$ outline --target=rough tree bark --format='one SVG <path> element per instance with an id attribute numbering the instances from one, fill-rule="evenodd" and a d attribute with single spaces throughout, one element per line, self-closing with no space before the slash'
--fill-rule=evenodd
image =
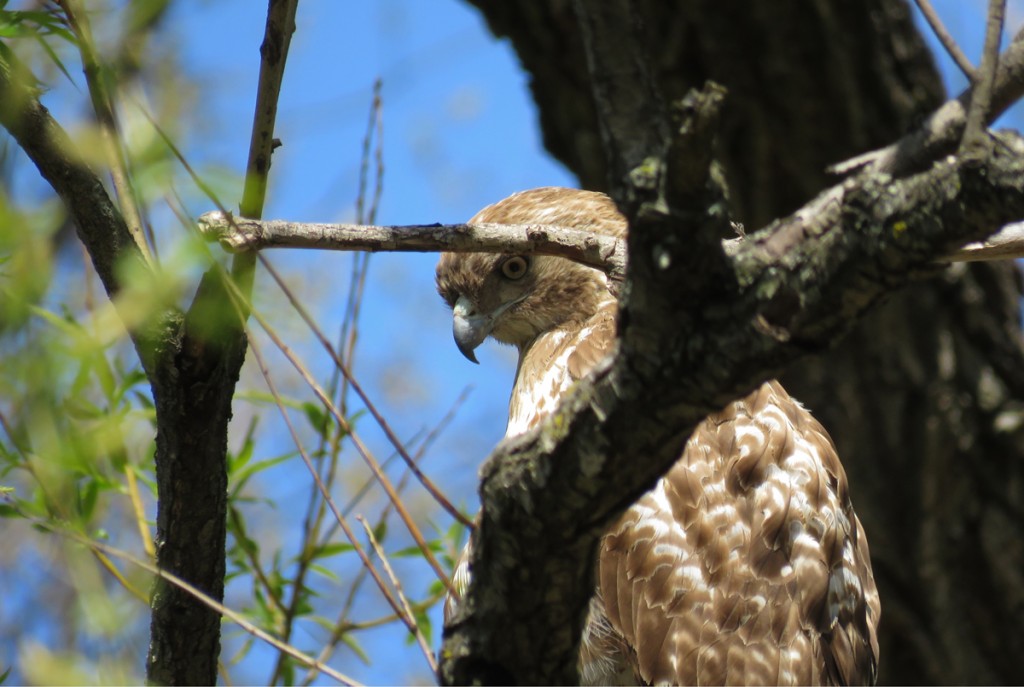
<path id="1" fill-rule="evenodd" d="M 891 297 L 833 351 L 804 360 L 785 375 L 784 384 L 830 428 L 850 476 L 855 504 L 867 530 L 883 603 L 880 681 L 902 683 L 988 683 L 1024 681 L 1024 544 L 1018 534 L 1024 526 L 1024 415 L 1024 361 L 1020 333 L 1020 280 L 1013 264 L 959 266 Z M 665 98 L 675 99 L 710 78 L 728 88 L 717 154 L 724 167 L 734 218 L 754 228 L 794 210 L 831 182 L 824 171 L 827 165 L 891 142 L 943 99 L 938 76 L 904 0 L 870 0 L 860 3 L 748 3 L 699 1 L 641 2 Z M 606 189 L 607 171 L 581 39 L 570 2 L 529 0 L 515 3 L 473 0 L 497 35 L 509 37 L 531 77 L 547 148 L 578 175 L 584 188 Z"/>

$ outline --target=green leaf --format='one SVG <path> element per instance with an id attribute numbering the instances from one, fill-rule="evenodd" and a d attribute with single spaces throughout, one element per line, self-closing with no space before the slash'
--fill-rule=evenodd
<path id="1" fill-rule="evenodd" d="M 91 519 L 94 512 L 98 497 L 99 491 L 99 485 L 97 481 L 93 479 L 84 480 L 84 486 L 81 482 L 77 486 L 77 509 L 80 515 L 87 521 Z"/>
<path id="2" fill-rule="evenodd" d="M 283 685 L 295 685 L 295 662 L 290 656 L 284 655 L 282 662 L 281 679 Z"/>
<path id="3" fill-rule="evenodd" d="M 228 457 L 228 467 L 229 475 L 233 473 L 247 464 L 253 455 L 255 444 L 253 439 L 256 427 L 258 421 L 258 417 L 254 417 L 251 421 L 244 436 L 241 449 L 238 453 Z"/>
<path id="4" fill-rule="evenodd" d="M 3 684 L 11 673 L 13 669 L 13 666 L 9 666 L 0 676 L 0 684 Z"/>
<path id="5" fill-rule="evenodd" d="M 91 420 L 104 417 L 108 414 L 102 409 L 88 401 L 80 395 L 76 395 L 67 397 L 62 407 L 69 417 L 80 420 Z"/>
<path id="6" fill-rule="evenodd" d="M 305 414 L 307 419 L 314 430 L 320 437 L 327 437 L 329 431 L 331 418 L 330 414 L 319 404 L 308 401 L 302 404 L 302 409 Z"/>
<path id="7" fill-rule="evenodd" d="M 370 659 L 359 643 L 351 633 L 346 633 L 342 635 L 341 640 L 365 665 L 370 665 L 371 663 Z"/>
<path id="8" fill-rule="evenodd" d="M 389 554 L 390 558 L 403 557 L 423 557 L 423 552 L 417 544 L 409 547 L 398 550 Z M 443 551 L 443 546 L 440 541 L 434 540 L 427 542 L 427 548 L 434 553 L 439 553 Z"/>
<path id="9" fill-rule="evenodd" d="M 251 477 L 259 472 L 275 466 L 298 455 L 294 450 L 283 455 L 273 458 L 266 459 L 247 466 L 236 474 L 232 476 L 235 482 L 235 486 L 232 493 L 237 495 Z"/>
<path id="10" fill-rule="evenodd" d="M 316 559 L 326 558 L 354 550 L 354 546 L 348 543 L 342 542 L 328 543 L 317 547 L 314 552 L 311 558 Z"/>
<path id="11" fill-rule="evenodd" d="M 135 387 L 145 382 L 146 378 L 144 371 L 140 367 L 135 367 L 126 372 L 120 371 L 120 381 L 116 388 L 111 400 L 113 404 L 120 404 L 130 391 L 134 390 L 136 394 L 141 393 Z M 152 402 L 143 392 L 142 394 L 145 399 L 142 403 L 143 407 L 152 407 Z"/>
<path id="12" fill-rule="evenodd" d="M 332 581 L 336 582 L 340 580 L 339 576 L 328 568 L 318 564 L 310 564 L 309 569 Z"/>
<path id="13" fill-rule="evenodd" d="M 440 596 L 441 594 L 445 593 L 446 589 L 445 584 L 439 580 L 434 580 L 428 587 L 428 595 L 432 597 Z"/>
<path id="14" fill-rule="evenodd" d="M 373 533 L 374 537 L 379 544 L 383 544 L 385 537 L 387 533 L 387 520 L 382 520 L 377 526 L 373 528 Z"/>
<path id="15" fill-rule="evenodd" d="M 42 35 L 35 35 L 36 40 L 69 82 L 73 84 L 74 80 L 58 55 L 51 47 Z M 50 32 L 59 35 L 72 42 L 71 34 L 62 29 Z"/>
<path id="16" fill-rule="evenodd" d="M 432 624 L 429 616 L 425 608 L 413 609 L 414 618 L 421 632 L 426 639 L 428 644 L 432 644 Z M 414 639 L 410 634 L 410 642 Z"/>
<path id="17" fill-rule="evenodd" d="M 141 391 L 136 390 L 132 392 L 136 399 L 136 400 L 143 408 L 152 409 L 155 407 L 150 397 Z"/>

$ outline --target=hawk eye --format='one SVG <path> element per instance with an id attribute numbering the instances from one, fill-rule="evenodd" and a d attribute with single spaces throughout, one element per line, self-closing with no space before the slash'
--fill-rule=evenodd
<path id="1" fill-rule="evenodd" d="M 529 265 L 527 258 L 520 256 L 514 256 L 504 261 L 501 265 L 501 273 L 508 279 L 513 280 L 517 280 L 524 276 L 528 269 Z"/>

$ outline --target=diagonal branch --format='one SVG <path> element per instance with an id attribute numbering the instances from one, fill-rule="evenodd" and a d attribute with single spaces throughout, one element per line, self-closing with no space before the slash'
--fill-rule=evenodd
<path id="1" fill-rule="evenodd" d="M 823 193 L 797 213 L 748 238 L 730 261 L 736 292 L 726 303 L 712 290 L 691 298 L 663 302 L 665 309 L 646 318 L 658 351 L 673 351 L 656 370 L 634 360 L 644 353 L 624 348 L 597 369 L 538 431 L 499 446 L 483 467 L 481 522 L 474 535 L 474 578 L 462 612 L 446 630 L 441 673 L 445 683 L 491 681 L 552 683 L 572 681 L 579 632 L 593 585 L 593 552 L 604 526 L 658 479 L 677 457 L 678 449 L 697 423 L 808 352 L 821 350 L 834 343 L 875 303 L 892 290 L 936 270 L 932 261 L 955 245 L 980 238 L 1004 224 L 1024 216 L 1024 138 L 1006 134 L 992 154 L 980 161 L 944 160 L 925 173 L 895 181 L 886 175 L 861 175 Z M 671 284 L 671 267 L 663 279 Z M 637 461 L 639 445 L 645 460 Z"/>
<path id="2" fill-rule="evenodd" d="M 968 111 L 976 87 L 970 86 L 955 98 L 946 102 L 925 119 L 920 126 L 894 143 L 880 149 L 868 152 L 832 166 L 828 171 L 835 174 L 844 175 L 862 169 L 902 176 L 925 169 L 932 161 L 955 151 L 964 134 Z M 999 58 L 989 101 L 983 120 L 986 125 L 990 124 L 1024 95 L 1024 30 L 1021 30 Z"/>
<path id="3" fill-rule="evenodd" d="M 9 49 L 0 43 L 0 124 L 8 130 L 61 199 L 74 219 L 77 233 L 86 248 L 108 296 L 113 300 L 123 288 L 117 269 L 138 266 L 140 275 L 150 273 L 145 258 L 117 207 L 111 200 L 99 177 L 80 156 L 67 134 L 39 101 L 32 75 Z M 143 332 L 131 332 L 146 370 L 152 370 L 153 363 L 152 350 L 154 342 Z"/>
<path id="4" fill-rule="evenodd" d="M 961 153 L 983 154 L 988 144 L 984 129 L 989 117 L 996 73 L 998 67 L 1000 42 L 1003 30 L 1006 0 L 990 0 L 986 23 L 986 31 L 982 59 L 974 85 L 966 120 L 963 140 L 961 144 Z"/>
<path id="5" fill-rule="evenodd" d="M 976 78 L 974 67 L 949 32 L 932 6 L 930 0 L 914 0 L 917 6 L 941 44 L 969 81 L 973 83 Z"/>
<path id="6" fill-rule="evenodd" d="M 102 73 L 103 69 L 93 40 L 87 12 L 83 11 L 78 0 L 59 0 L 68 23 L 76 37 L 83 64 L 89 92 L 100 131 L 101 138 L 114 187 L 129 230 L 137 243 L 142 254 L 148 260 L 152 259 L 143 229 L 143 223 L 134 189 L 131 183 L 127 160 L 114 107 L 114 101 Z"/>

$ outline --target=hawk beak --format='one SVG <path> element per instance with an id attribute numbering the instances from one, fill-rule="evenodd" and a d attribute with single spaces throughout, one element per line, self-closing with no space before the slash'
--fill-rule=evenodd
<path id="1" fill-rule="evenodd" d="M 494 325 L 494 315 L 483 315 L 478 313 L 470 300 L 465 296 L 460 296 L 453 309 L 453 335 L 459 351 L 469 360 L 474 363 L 478 363 L 474 351 L 490 333 Z"/>

